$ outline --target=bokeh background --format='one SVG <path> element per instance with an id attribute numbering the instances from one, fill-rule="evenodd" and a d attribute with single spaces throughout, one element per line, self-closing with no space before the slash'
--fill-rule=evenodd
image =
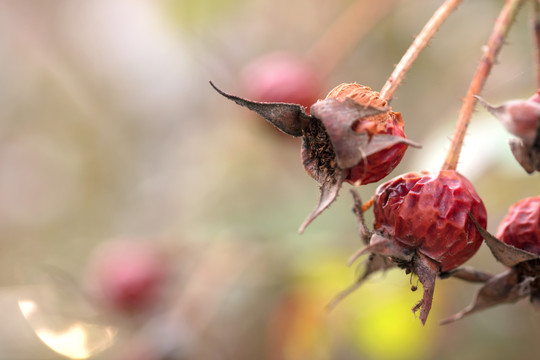
<path id="1" fill-rule="evenodd" d="M 409 289 L 417 281 L 397 269 L 373 278 L 330 313 L 324 305 L 355 280 L 355 267 L 346 267 L 346 259 L 361 246 L 347 184 L 336 202 L 300 236 L 296 230 L 317 202 L 318 188 L 299 163 L 300 140 L 287 138 L 255 115 L 218 95 L 208 84 L 209 79 L 228 92 L 247 96 L 241 74 L 258 57 L 280 50 L 323 65 L 333 62 L 332 52 L 316 48 L 331 26 L 356 0 L 0 0 L 0 359 L 217 359 L 321 360 L 332 359 L 534 359 L 540 352 L 540 317 L 526 301 L 497 307 L 443 327 L 437 322 L 467 306 L 478 286 L 451 279 L 437 282 L 433 309 L 424 328 L 410 310 L 422 295 Z M 410 149 L 391 177 L 407 171 L 436 170 L 442 164 L 459 108 L 503 1 L 465 1 L 443 26 L 412 68 L 391 105 L 405 117 L 407 136 L 423 144 L 423 150 Z M 355 22 L 327 43 L 339 47 L 354 38 L 350 51 L 335 55 L 335 65 L 321 71 L 320 97 L 341 82 L 358 82 L 379 90 L 410 43 L 442 1 L 420 0 L 386 1 L 363 0 L 365 10 L 354 15 Z M 527 175 L 514 160 L 506 143 L 510 135 L 480 107 L 474 114 L 460 162 L 460 171 L 471 179 L 489 210 L 489 230 L 493 233 L 509 205 L 522 198 L 540 194 L 540 175 Z M 167 268 L 167 280 L 160 286 L 157 305 L 136 313 L 115 311 L 96 300 L 91 290 L 92 269 L 109 244 L 122 241 L 129 261 L 129 244 L 143 245 L 166 254 L 158 264 Z M 530 97 L 536 89 L 528 6 L 523 7 L 481 95 L 495 105 L 509 99 Z M 493 273 L 502 271 L 484 245 L 468 264 Z M 378 183 L 358 188 L 363 199 L 371 197 Z M 381 6 L 389 7 L 380 21 L 372 21 Z"/>

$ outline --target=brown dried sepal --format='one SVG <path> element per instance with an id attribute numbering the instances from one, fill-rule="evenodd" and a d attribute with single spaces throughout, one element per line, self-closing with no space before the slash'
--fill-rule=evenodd
<path id="1" fill-rule="evenodd" d="M 499 240 L 484 229 L 477 223 L 475 219 L 471 216 L 475 224 L 495 258 L 503 264 L 510 268 L 506 271 L 491 278 L 481 287 L 475 295 L 472 303 L 462 311 L 442 321 L 441 324 L 447 324 L 461 319 L 471 314 L 500 304 L 509 303 L 513 303 L 521 299 L 528 297 L 535 308 L 540 311 L 540 256 L 520 249 L 507 244 Z"/>

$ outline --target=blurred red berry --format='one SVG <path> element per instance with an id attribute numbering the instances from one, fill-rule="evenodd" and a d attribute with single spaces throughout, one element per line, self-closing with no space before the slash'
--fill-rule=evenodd
<path id="1" fill-rule="evenodd" d="M 312 104 L 316 102 L 321 93 L 321 82 L 315 70 L 306 60 L 284 52 L 277 52 L 265 55 L 257 59 L 248 65 L 244 70 L 242 74 L 242 81 L 244 90 L 248 98 L 256 101 L 269 102 L 278 102 L 293 103 L 301 105 L 308 109 Z"/>
<path id="2" fill-rule="evenodd" d="M 500 240 L 505 243 L 526 251 L 536 254 L 540 254 L 540 196 L 535 197 L 530 197 L 523 199 L 512 205 L 500 224 L 496 236 Z"/>
<path id="3" fill-rule="evenodd" d="M 101 245 L 91 256 L 88 271 L 92 295 L 109 308 L 123 312 L 142 311 L 155 306 L 161 298 L 169 272 L 164 254 L 153 244 L 138 241 L 116 240 Z"/>

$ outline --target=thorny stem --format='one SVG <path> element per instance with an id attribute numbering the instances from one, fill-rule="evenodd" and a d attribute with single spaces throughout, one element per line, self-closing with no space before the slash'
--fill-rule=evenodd
<path id="1" fill-rule="evenodd" d="M 349 7 L 344 11 L 307 53 L 307 58 L 318 64 L 318 70 L 323 78 L 328 77 L 336 67 L 354 47 L 361 38 L 392 10 L 397 2 L 397 0 L 379 0 L 375 6 L 374 2 L 366 0 L 357 0 Z"/>
<path id="2" fill-rule="evenodd" d="M 540 0 L 534 0 L 532 3 L 533 8 L 531 24 L 532 29 L 534 38 L 535 50 L 535 61 L 536 75 L 537 85 L 540 90 Z"/>
<path id="3" fill-rule="evenodd" d="M 394 93 L 401 83 L 405 75 L 422 50 L 426 47 L 432 37 L 454 9 L 461 3 L 461 0 L 446 0 L 433 15 L 413 42 L 398 64 L 396 66 L 380 92 L 381 97 L 389 101 L 393 98 Z"/>
<path id="4" fill-rule="evenodd" d="M 525 0 L 507 0 L 497 19 L 494 27 L 483 54 L 476 72 L 471 82 L 459 114 L 454 134 L 452 138 L 450 147 L 441 170 L 456 170 L 459 157 L 465 135 L 476 101 L 475 95 L 479 94 L 484 84 L 495 61 L 496 57 L 504 42 L 504 40 L 521 6 Z"/>

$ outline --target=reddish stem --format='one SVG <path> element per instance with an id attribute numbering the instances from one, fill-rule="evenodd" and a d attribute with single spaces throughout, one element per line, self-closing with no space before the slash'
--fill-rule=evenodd
<path id="1" fill-rule="evenodd" d="M 317 68 L 323 79 L 328 77 L 348 53 L 353 50 L 358 41 L 392 10 L 397 2 L 397 0 L 380 0 L 376 2 L 364 0 L 357 0 L 342 13 L 307 53 L 307 58 L 312 60 L 313 63 L 317 64 Z"/>
<path id="2" fill-rule="evenodd" d="M 471 82 L 462 106 L 458 119 L 449 150 L 442 168 L 444 170 L 456 170 L 461 149 L 466 132 L 476 101 L 475 95 L 479 94 L 488 76 L 498 54 L 504 42 L 504 40 L 521 6 L 525 0 L 507 0 L 497 19 L 493 30 L 487 44 L 484 49 L 484 53 L 476 72 Z"/>
<path id="3" fill-rule="evenodd" d="M 394 93 L 401 83 L 405 75 L 422 50 L 426 47 L 432 37 L 454 9 L 461 3 L 461 0 L 446 0 L 432 16 L 420 33 L 415 39 L 396 67 L 384 85 L 380 93 L 381 97 L 389 101 L 393 98 Z"/>

